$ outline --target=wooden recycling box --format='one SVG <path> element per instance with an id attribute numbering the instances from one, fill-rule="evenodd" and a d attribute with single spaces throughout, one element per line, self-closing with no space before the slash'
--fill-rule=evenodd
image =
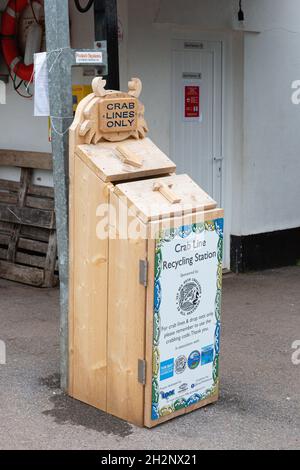
<path id="1" fill-rule="evenodd" d="M 75 398 L 137 425 L 152 427 L 172 418 L 214 402 L 218 400 L 223 234 L 223 212 L 211 198 L 187 175 L 176 175 L 174 163 L 146 137 L 147 127 L 144 117 L 144 109 L 138 99 L 141 89 L 141 82 L 137 78 L 129 82 L 129 93 L 105 91 L 103 79 L 95 79 L 93 85 L 94 93 L 80 103 L 70 134 L 70 361 L 69 394 Z"/>

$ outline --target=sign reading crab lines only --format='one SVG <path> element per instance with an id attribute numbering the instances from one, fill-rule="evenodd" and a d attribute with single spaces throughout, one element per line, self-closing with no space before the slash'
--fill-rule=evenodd
<path id="1" fill-rule="evenodd" d="M 100 114 L 101 118 L 100 123 L 100 130 L 103 132 L 114 132 L 117 130 L 124 130 L 135 131 L 137 128 L 137 121 L 138 103 L 136 99 L 132 98 L 128 98 L 120 99 L 119 98 L 103 101 L 100 105 Z"/>

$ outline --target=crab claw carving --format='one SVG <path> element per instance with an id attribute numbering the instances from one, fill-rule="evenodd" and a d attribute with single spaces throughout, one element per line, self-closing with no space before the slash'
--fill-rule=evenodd
<path id="1" fill-rule="evenodd" d="M 107 92 L 107 91 L 105 88 L 107 82 L 106 81 L 103 77 L 97 77 L 93 79 L 92 83 L 92 87 L 94 94 L 98 97 L 102 97 L 106 96 Z"/>
<path id="2" fill-rule="evenodd" d="M 99 132 L 98 127 L 98 114 L 97 116 L 98 104 L 99 98 L 97 97 L 92 99 L 85 109 L 83 114 L 84 116 L 84 120 L 81 125 L 79 130 L 79 134 L 87 138 L 87 143 L 91 143 L 93 141 L 97 141 Z"/>
<path id="3" fill-rule="evenodd" d="M 142 91 L 142 83 L 140 79 L 138 78 L 132 78 L 131 81 L 128 82 L 129 91 L 128 92 L 129 95 L 138 99 Z"/>

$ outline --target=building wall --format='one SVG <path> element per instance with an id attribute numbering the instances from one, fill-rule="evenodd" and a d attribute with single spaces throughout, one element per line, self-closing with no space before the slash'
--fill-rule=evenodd
<path id="1" fill-rule="evenodd" d="M 128 0 L 128 17 L 123 19 L 127 25 L 128 33 L 125 39 L 127 54 L 120 53 L 120 58 L 122 74 L 122 87 L 126 89 L 126 82 L 129 77 L 138 76 L 143 80 L 143 92 L 141 98 L 146 106 L 146 118 L 148 122 L 151 137 L 166 153 L 170 153 L 171 76 L 171 51 L 172 39 L 205 40 L 223 40 L 224 50 L 224 158 L 224 188 L 230 187 L 235 194 L 240 193 L 240 175 L 239 171 L 242 152 L 242 127 L 243 57 L 243 50 L 241 50 L 242 35 L 232 32 L 232 0 L 224 0 L 225 8 L 220 10 L 218 1 L 207 0 L 200 2 L 192 0 L 187 0 L 182 8 L 182 2 L 175 0 L 152 1 L 138 0 Z M 232 199 L 232 191 L 224 191 L 223 198 L 226 211 L 227 234 L 226 245 L 226 265 L 229 266 L 229 242 L 232 223 L 240 230 L 241 219 L 236 216 L 233 220 L 231 216 L 233 209 L 236 215 L 240 210 L 240 198 Z M 119 4 L 124 6 L 124 0 L 119 0 Z M 232 170 L 232 162 L 236 164 Z M 218 11 L 217 17 L 213 11 Z"/>
<path id="2" fill-rule="evenodd" d="M 6 87 L 6 105 L 0 105 L 0 121 L 1 125 L 0 138 L 0 149 L 28 150 L 46 152 L 51 152 L 51 145 L 48 140 L 48 117 L 34 117 L 34 103 L 33 99 L 26 99 L 19 97 L 13 88 L 11 81 Z M 80 14 L 76 9 L 73 1 L 70 1 L 71 40 L 73 48 L 89 48 L 93 46 L 94 36 L 94 23 L 92 10 L 87 14 Z M 37 183 L 44 185 L 52 185 L 52 176 L 50 172 L 42 171 L 37 171 L 34 176 Z M 83 77 L 81 68 L 73 68 L 73 83 L 90 83 L 90 78 Z M 3 176 L 18 180 L 20 172 L 15 169 L 1 167 L 0 172 Z M 8 0 L 0 0 L 0 10 L 4 9 Z"/>
<path id="3" fill-rule="evenodd" d="M 170 146 L 170 126 L 171 38 L 183 37 L 193 39 L 205 34 L 213 38 L 223 38 L 225 47 L 224 120 L 225 152 L 225 203 L 227 227 L 231 234 L 244 235 L 267 232 L 300 226 L 300 212 L 298 206 L 300 187 L 298 182 L 300 171 L 300 142 L 298 136 L 300 108 L 291 103 L 291 82 L 299 78 L 300 22 L 300 6 L 298 0 L 243 0 L 246 19 L 243 32 L 233 30 L 240 29 L 236 20 L 238 2 L 234 0 L 222 1 L 226 8 L 220 9 L 220 1 L 204 0 L 188 0 L 183 3 L 179 0 L 148 1 L 144 0 L 129 0 L 126 20 L 128 24 L 127 55 L 121 54 L 122 75 L 122 86 L 126 87 L 125 78 L 136 75 L 140 76 L 144 85 L 142 100 L 145 102 L 151 137 L 168 153 Z M 124 9 L 125 0 L 119 0 Z"/>
<path id="4" fill-rule="evenodd" d="M 300 78 L 299 65 L 300 33 L 300 8 L 298 0 L 244 0 L 243 5 L 246 17 L 244 32 L 237 31 L 237 0 L 222 0 L 222 9 L 218 0 L 147 0 L 118 0 L 120 23 L 120 56 L 121 88 L 126 90 L 128 79 L 137 75 L 142 79 L 144 87 L 142 99 L 146 106 L 146 115 L 152 139 L 168 154 L 170 147 L 171 73 L 171 40 L 177 38 L 222 40 L 224 45 L 224 202 L 227 226 L 227 265 L 229 254 L 229 235 L 246 235 L 296 227 L 300 227 L 300 213 L 298 206 L 300 187 L 298 180 L 300 167 L 298 130 L 300 107 L 291 103 L 291 83 Z M 33 100 L 23 100 L 14 93 L 10 83 L 7 93 L 7 106 L 0 105 L 0 148 L 12 148 L 24 150 L 49 151 L 47 118 L 33 118 Z M 93 14 L 81 15 L 74 9 L 74 2 L 70 0 L 72 41 L 73 47 L 91 47 L 94 39 Z M 74 73 L 74 82 L 89 82 L 78 69 Z M 47 185 L 50 175 L 42 175 L 42 180 Z"/>
<path id="5" fill-rule="evenodd" d="M 127 57 L 120 53 L 120 60 L 124 71 L 123 63 L 127 63 L 127 77 L 138 76 L 142 79 L 144 86 L 142 99 L 147 106 L 147 115 L 150 126 L 151 134 L 158 144 L 168 153 L 170 142 L 170 122 L 169 118 L 171 106 L 171 39 L 187 37 L 201 38 L 201 32 L 210 32 L 215 29 L 219 32 L 229 30 L 229 20 L 231 16 L 231 0 L 222 0 L 228 7 L 223 9 L 217 8 L 219 0 L 204 0 L 200 2 L 193 0 L 186 0 L 183 8 L 181 0 L 156 0 L 152 1 L 140 0 L 119 0 L 119 5 L 126 1 L 128 8 L 128 34 L 126 39 L 128 52 Z M 213 10 L 218 11 L 217 19 L 212 22 Z M 122 76 L 122 86 L 126 88 L 126 77 Z M 163 113 L 158 111 L 162 109 L 166 111 Z"/>
<path id="6" fill-rule="evenodd" d="M 288 0 L 283 2 L 279 0 L 248 0 L 246 14 L 249 19 L 249 29 L 258 30 L 260 34 L 245 34 L 245 74 L 244 97 L 244 143 L 243 166 L 243 213 L 242 234 L 246 235 L 290 228 L 300 226 L 300 212 L 299 208 L 300 190 L 299 180 L 300 170 L 300 142 L 299 137 L 300 115 L 300 107 L 291 103 L 291 83 L 300 77 L 299 61 L 300 43 L 300 5 L 298 0 Z"/>

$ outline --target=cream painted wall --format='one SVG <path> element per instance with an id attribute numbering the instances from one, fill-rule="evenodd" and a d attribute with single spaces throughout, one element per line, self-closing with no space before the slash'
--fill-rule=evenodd
<path id="1" fill-rule="evenodd" d="M 144 89 L 142 99 L 146 105 L 146 113 L 152 138 L 167 152 L 169 151 L 169 128 L 171 65 L 170 61 L 171 39 L 177 37 L 201 38 L 205 33 L 215 37 L 223 36 L 225 48 L 224 114 L 225 164 L 225 207 L 227 214 L 227 226 L 232 234 L 244 235 L 300 226 L 300 211 L 298 207 L 300 186 L 298 182 L 300 171 L 300 142 L 298 137 L 300 120 L 300 107 L 291 103 L 291 82 L 299 78 L 300 26 L 300 6 L 298 0 L 244 0 L 243 5 L 246 17 L 244 32 L 232 32 L 236 25 L 237 0 L 222 0 L 222 5 L 227 4 L 227 8 L 220 8 L 220 1 L 204 0 L 200 1 L 188 0 L 183 3 L 179 0 L 128 0 L 128 18 L 127 57 L 121 55 L 121 63 L 128 76 L 138 75 L 143 79 Z"/>
<path id="2" fill-rule="evenodd" d="M 217 0 L 213 6 L 210 0 L 205 0 L 200 3 L 193 0 L 186 0 L 183 16 L 181 2 L 166 0 L 162 1 L 128 0 L 118 0 L 120 29 L 122 33 L 120 43 L 120 60 L 121 88 L 126 90 L 128 79 L 138 75 L 143 81 L 144 87 L 142 99 L 146 106 L 146 114 L 150 129 L 150 135 L 157 144 L 168 153 L 170 144 L 171 72 L 171 42 L 173 38 L 188 38 L 203 39 L 205 32 L 207 38 L 224 40 L 225 46 L 224 51 L 226 59 L 225 65 L 226 79 L 224 84 L 226 92 L 224 101 L 226 114 L 224 133 L 224 141 L 226 157 L 232 153 L 233 94 L 235 89 L 231 80 L 232 35 L 229 31 L 231 18 L 231 0 L 223 0 L 227 5 L 226 9 L 218 9 L 217 19 L 212 11 L 217 5 Z M 47 139 L 47 119 L 32 117 L 33 111 L 33 102 L 24 103 L 10 90 L 8 94 L 8 105 L 11 115 L 7 125 L 15 120 L 14 116 L 18 106 L 23 116 L 18 118 L 18 124 L 22 121 L 24 132 L 22 136 L 12 128 L 0 141 L 0 147 L 50 151 Z M 74 8 L 73 2 L 70 2 L 71 10 L 71 31 L 73 47 L 88 47 L 92 45 L 94 33 L 92 13 L 81 15 Z M 230 193 L 225 193 L 226 205 L 229 207 L 227 221 L 229 227 L 231 207 Z M 37 174 L 43 184 L 49 184 L 50 174 Z M 230 180 L 230 163 L 229 158 L 224 167 L 225 178 Z M 74 82 L 84 82 L 78 69 L 74 73 Z M 237 123 L 241 124 L 241 119 L 237 118 Z M 196 4 L 196 15 L 193 10 Z M 241 152 L 235 153 L 240 156 Z"/>
<path id="3" fill-rule="evenodd" d="M 300 226 L 300 211 L 299 207 L 300 191 L 299 179 L 300 173 L 300 142 L 299 138 L 300 116 L 300 106 L 293 105 L 291 101 L 291 83 L 300 78 L 300 5 L 298 0 L 248 0 L 247 7 L 248 26 L 261 32 L 258 34 L 246 34 L 245 39 L 244 131 L 243 174 L 243 217 L 241 230 L 244 235 L 291 228 Z"/>
<path id="4" fill-rule="evenodd" d="M 172 39 L 179 38 L 194 40 L 219 40 L 223 42 L 224 60 L 224 142 L 224 189 L 229 187 L 231 191 L 224 191 L 227 229 L 226 244 L 226 266 L 229 266 L 229 256 L 230 236 L 232 224 L 240 231 L 240 218 L 235 217 L 232 222 L 231 213 L 237 214 L 241 212 L 240 197 L 232 198 L 232 194 L 240 193 L 240 173 L 242 154 L 242 127 L 243 107 L 241 106 L 243 93 L 243 52 L 240 45 L 243 36 L 239 33 L 232 33 L 232 5 L 231 1 L 224 0 L 228 8 L 218 10 L 217 20 L 212 21 L 213 15 L 212 10 L 217 4 L 207 0 L 200 2 L 191 1 L 184 2 L 184 15 L 180 2 L 168 0 L 159 1 L 133 0 L 128 0 L 128 12 L 124 20 L 128 25 L 128 33 L 124 39 L 126 45 L 120 52 L 120 59 L 122 74 L 122 87 L 126 89 L 128 77 L 139 76 L 143 82 L 143 92 L 141 98 L 146 107 L 146 117 L 150 130 L 150 137 L 168 154 L 170 149 L 171 76 L 171 49 Z M 124 0 L 119 0 L 119 5 L 124 6 Z M 197 6 L 196 11 L 191 8 Z M 186 23 L 191 20 L 191 24 Z"/>
<path id="5" fill-rule="evenodd" d="M 171 42 L 173 38 L 188 37 L 201 38 L 201 33 L 210 32 L 213 39 L 212 30 L 218 29 L 217 35 L 220 36 L 220 31 L 229 32 L 232 6 L 232 0 L 222 0 L 227 7 L 223 9 L 217 8 L 218 0 L 204 0 L 200 2 L 193 0 L 184 1 L 184 8 L 179 0 L 156 0 L 152 1 L 140 0 L 128 0 L 128 17 L 127 56 L 120 53 L 120 60 L 123 71 L 127 70 L 127 77 L 138 76 L 142 79 L 144 86 L 142 98 L 147 107 L 147 116 L 150 127 L 150 132 L 155 141 L 167 152 L 169 151 L 170 139 L 170 123 L 171 95 L 170 91 L 171 77 Z M 122 84 L 124 87 L 126 81 L 123 76 Z M 119 5 L 124 3 L 124 0 L 119 0 Z M 215 19 L 214 11 L 218 12 Z"/>
<path id="6" fill-rule="evenodd" d="M 300 107 L 291 104 L 291 82 L 300 78 L 299 66 L 300 34 L 300 0 L 243 0 L 246 17 L 245 32 L 234 32 L 237 0 L 222 0 L 222 9 L 218 0 L 118 0 L 121 32 L 120 54 L 121 88 L 126 90 L 128 79 L 138 75 L 143 81 L 144 89 L 141 97 L 146 106 L 146 115 L 150 129 L 150 135 L 162 149 L 168 153 L 170 146 L 171 74 L 171 42 L 173 38 L 185 38 L 196 39 L 207 38 L 223 40 L 224 47 L 224 192 L 227 228 L 227 233 L 236 235 L 256 233 L 300 226 L 299 196 L 300 146 L 298 136 Z M 47 141 L 47 119 L 33 117 L 33 104 L 17 97 L 9 85 L 6 106 L 0 105 L 0 147 L 49 151 L 50 147 Z M 92 11 L 87 15 L 81 15 L 74 10 L 72 1 L 71 8 L 73 46 L 78 47 L 91 47 L 93 40 L 93 24 Z M 83 80 L 78 69 L 73 80 L 78 82 Z"/>

